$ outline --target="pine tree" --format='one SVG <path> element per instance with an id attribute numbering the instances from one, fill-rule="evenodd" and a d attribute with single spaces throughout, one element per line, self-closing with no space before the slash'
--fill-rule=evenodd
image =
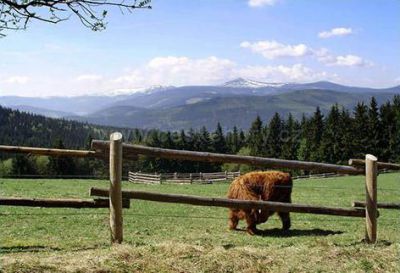
<path id="1" fill-rule="evenodd" d="M 239 145 L 240 149 L 239 150 L 243 147 L 247 145 L 246 138 L 246 136 L 243 130 L 240 130 L 239 137 Z"/>
<path id="2" fill-rule="evenodd" d="M 18 154 L 12 159 L 11 164 L 11 174 L 14 175 L 35 175 L 37 172 L 35 167 L 32 161 L 27 155 L 22 155 Z"/>
<path id="3" fill-rule="evenodd" d="M 253 122 L 249 130 L 247 142 L 250 149 L 250 155 L 251 155 L 255 156 L 260 155 L 260 151 L 263 147 L 263 127 L 262 122 L 259 116 L 257 116 L 255 120 Z"/>
<path id="4" fill-rule="evenodd" d="M 266 135 L 265 140 L 266 138 L 265 144 L 262 150 L 263 155 L 267 157 L 279 158 L 281 156 L 282 150 L 283 141 L 282 140 L 282 121 L 279 114 L 275 113 L 269 124 L 265 129 Z"/>
<path id="5" fill-rule="evenodd" d="M 309 161 L 311 152 L 309 134 L 309 126 L 310 122 L 308 121 L 306 117 L 303 113 L 302 118 L 300 123 L 301 131 L 299 143 L 299 147 L 297 153 L 297 158 L 300 160 L 305 161 Z"/>
<path id="6" fill-rule="evenodd" d="M 145 171 L 160 172 L 160 171 L 162 164 L 161 160 L 157 158 L 154 158 L 146 157 L 143 164 L 144 168 L 140 171 Z M 156 130 L 151 130 L 148 135 L 146 139 L 146 144 L 147 146 L 156 147 L 161 147 L 161 141 L 159 136 L 159 132 Z"/>
<path id="7" fill-rule="evenodd" d="M 320 158 L 325 162 L 338 163 L 340 156 L 340 144 L 341 132 L 340 127 L 344 125 L 340 123 L 340 117 L 339 108 L 337 104 L 332 106 L 330 111 L 327 116 L 323 133 L 319 149 Z"/>
<path id="8" fill-rule="evenodd" d="M 317 107 L 312 118 L 310 120 L 307 126 L 307 131 L 308 129 L 307 136 L 307 144 L 309 145 L 310 155 L 310 160 L 313 161 L 317 162 L 321 161 L 320 149 L 320 145 L 324 128 L 324 123 L 323 116 L 321 112 L 319 107 Z"/>
<path id="9" fill-rule="evenodd" d="M 370 153 L 378 157 L 378 159 L 382 152 L 381 133 L 381 129 L 379 116 L 378 107 L 376 100 L 373 96 L 370 101 L 370 105 L 368 111 L 368 131 L 369 129 L 368 138 L 367 153 Z"/>
<path id="10" fill-rule="evenodd" d="M 199 151 L 196 144 L 198 142 L 197 139 L 197 135 L 193 128 L 190 128 L 187 135 L 187 144 L 188 150 Z"/>
<path id="11" fill-rule="evenodd" d="M 188 148 L 188 144 L 187 137 L 184 130 L 181 130 L 179 136 L 177 146 L 178 149 L 183 150 L 187 150 Z"/>
<path id="12" fill-rule="evenodd" d="M 54 156 L 56 157 L 49 157 L 49 162 L 48 164 L 50 173 L 56 175 L 71 175 L 75 174 L 75 171 L 76 167 L 73 159 L 70 157 L 58 156 Z M 65 149 L 65 147 L 62 140 L 60 139 L 59 138 L 53 148 L 61 149 Z"/>
<path id="13" fill-rule="evenodd" d="M 205 152 L 214 152 L 214 149 L 212 141 L 209 133 L 205 126 L 203 126 L 200 130 L 198 139 L 199 143 L 199 150 Z M 199 162 L 199 171 L 204 172 L 211 172 L 216 171 L 220 169 L 220 165 L 214 164 L 209 163 Z"/>
<path id="14" fill-rule="evenodd" d="M 216 130 L 213 134 L 212 142 L 213 146 L 213 150 L 218 153 L 226 153 L 228 152 L 228 148 L 226 142 L 220 123 L 218 122 Z"/>
<path id="15" fill-rule="evenodd" d="M 235 126 L 233 127 L 232 138 L 231 151 L 234 155 L 235 154 L 240 150 L 241 146 L 241 142 L 237 127 Z"/>
<path id="16" fill-rule="evenodd" d="M 289 114 L 287 121 L 284 123 L 283 128 L 282 141 L 283 141 L 281 158 L 282 157 L 284 159 L 288 159 L 293 160 L 297 158 L 297 154 L 299 146 L 300 126 L 295 120 L 292 115 L 293 114 Z"/>
<path id="17" fill-rule="evenodd" d="M 136 128 L 135 128 L 133 132 L 133 142 L 139 144 L 143 142 L 143 136 L 140 130 Z"/>
<path id="18" fill-rule="evenodd" d="M 340 123 L 343 125 L 339 127 L 340 133 L 340 143 L 339 147 L 340 151 L 338 158 L 339 159 L 339 163 L 343 164 L 347 164 L 348 160 L 351 158 L 353 158 L 355 153 L 354 148 L 354 141 L 353 143 L 354 137 L 354 129 L 353 131 L 354 125 L 354 121 L 349 112 L 349 111 L 342 108 L 342 110 L 340 116 Z"/>
<path id="19" fill-rule="evenodd" d="M 354 110 L 354 125 L 352 131 L 353 138 L 354 156 L 357 158 L 364 158 L 366 153 L 368 153 L 369 145 L 369 135 L 368 112 L 368 107 L 362 102 L 357 104 Z"/>
<path id="20" fill-rule="evenodd" d="M 175 143 L 174 143 L 172 135 L 170 131 L 167 131 L 167 132 L 163 134 L 163 139 L 162 144 L 161 144 L 163 148 L 170 149 L 175 149 Z"/>
<path id="21" fill-rule="evenodd" d="M 129 131 L 127 140 L 129 143 L 133 143 L 134 141 L 134 135 L 133 131 Z"/>
<path id="22" fill-rule="evenodd" d="M 393 151 L 390 160 L 392 162 L 399 162 L 400 164 L 400 95 L 395 95 L 393 99 L 393 110 L 395 114 L 395 132 L 391 141 L 393 148 L 394 146 Z"/>
<path id="23" fill-rule="evenodd" d="M 205 126 L 204 126 L 200 129 L 199 136 L 199 150 L 202 151 L 207 152 L 211 152 L 213 151 L 213 147 L 211 137 L 210 139 L 210 134 Z"/>
<path id="24" fill-rule="evenodd" d="M 156 171 L 159 172 L 175 172 L 178 166 L 178 165 L 175 160 L 163 159 L 159 159 L 159 170 Z M 161 146 L 162 148 L 171 149 L 175 149 L 175 144 L 173 140 L 172 135 L 170 131 L 165 132 L 167 133 L 162 133 L 161 136 Z"/>
<path id="25" fill-rule="evenodd" d="M 379 157 L 380 157 L 380 160 L 386 162 L 393 158 L 393 153 L 396 149 L 396 141 L 395 139 L 397 127 L 396 120 L 396 113 L 390 102 L 388 102 L 380 106 L 380 114 L 381 128 L 380 139 L 381 149 Z"/>
<path id="26" fill-rule="evenodd" d="M 177 136 L 177 140 L 175 145 L 177 149 L 182 150 L 193 150 L 193 147 L 190 147 L 188 143 L 188 137 L 185 132 L 184 130 L 181 130 Z M 176 170 L 173 171 L 176 172 L 174 171 L 184 172 L 189 172 L 192 170 L 192 166 L 193 162 L 181 160 L 178 160 L 174 163 L 176 163 Z"/>

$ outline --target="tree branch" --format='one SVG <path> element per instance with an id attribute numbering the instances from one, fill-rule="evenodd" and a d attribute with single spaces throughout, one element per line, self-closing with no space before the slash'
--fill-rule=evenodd
<path id="1" fill-rule="evenodd" d="M 0 0 L 0 37 L 5 37 L 4 31 L 9 30 L 15 30 L 26 29 L 31 20 L 36 20 L 54 24 L 67 20 L 73 15 L 77 17 L 84 26 L 96 31 L 105 29 L 106 23 L 107 8 L 118 7 L 123 14 L 123 8 L 131 12 L 136 9 L 151 9 L 151 0 L 132 0 L 128 1 L 122 0 L 117 1 L 97 0 L 54 0 L 50 1 L 38 0 Z M 47 12 L 47 15 L 43 12 Z"/>

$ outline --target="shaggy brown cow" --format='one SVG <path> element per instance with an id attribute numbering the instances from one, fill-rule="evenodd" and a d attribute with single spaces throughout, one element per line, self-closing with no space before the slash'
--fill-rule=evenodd
<path id="1" fill-rule="evenodd" d="M 277 171 L 258 171 L 248 173 L 237 178 L 231 183 L 228 193 L 228 198 L 232 199 L 247 200 L 257 200 L 281 202 L 291 203 L 292 180 L 290 174 Z M 274 213 L 274 211 L 253 209 L 246 210 L 236 209 L 230 209 L 229 214 L 229 229 L 236 229 L 239 220 L 245 219 L 247 223 L 247 232 L 252 235 L 257 233 L 256 225 L 267 221 L 269 217 Z M 280 218 L 283 226 L 282 229 L 286 231 L 290 228 L 291 224 L 289 213 L 283 212 L 277 212 Z"/>

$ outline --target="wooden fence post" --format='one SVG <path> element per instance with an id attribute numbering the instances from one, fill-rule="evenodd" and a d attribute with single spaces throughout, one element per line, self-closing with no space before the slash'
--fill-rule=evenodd
<path id="1" fill-rule="evenodd" d="M 194 183 L 193 182 L 193 179 L 192 174 L 191 172 L 189 176 L 190 178 L 190 184 Z"/>
<path id="2" fill-rule="evenodd" d="M 374 155 L 367 154 L 365 159 L 366 191 L 366 204 L 365 208 L 366 212 L 366 243 L 376 243 L 377 235 L 377 175 L 378 171 L 377 164 L 377 159 Z"/>
<path id="3" fill-rule="evenodd" d="M 113 243 L 122 243 L 123 237 L 123 227 L 122 204 L 121 179 L 122 177 L 122 133 L 116 132 L 111 134 L 110 139 L 110 196 L 109 194 L 110 202 L 110 219 L 111 241 Z"/>

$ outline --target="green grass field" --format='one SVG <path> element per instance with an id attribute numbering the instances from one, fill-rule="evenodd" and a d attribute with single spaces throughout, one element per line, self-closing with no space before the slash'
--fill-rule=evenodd
<path id="1" fill-rule="evenodd" d="M 279 229 L 281 225 L 277 216 L 273 216 L 269 221 L 258 228 L 267 230 L 260 236 L 251 236 L 242 231 L 229 231 L 227 227 L 227 210 L 222 208 L 200 207 L 131 200 L 131 209 L 124 210 L 124 243 L 119 246 L 110 246 L 108 209 L 71 209 L 12 207 L 0 207 L 0 272 L 400 272 L 400 211 L 390 210 L 380 210 L 381 215 L 378 221 L 378 244 L 369 246 L 362 242 L 365 227 L 363 218 L 355 218 L 301 214 L 292 214 L 292 228 L 290 234 L 282 234 Z M 364 200 L 364 176 L 295 181 L 292 198 L 294 203 L 349 207 L 353 200 Z M 0 179 L 0 195 L 18 197 L 75 198 L 88 198 L 88 191 L 91 186 L 108 187 L 108 181 L 84 180 L 48 180 L 42 179 L 30 180 Z M 229 183 L 206 185 L 141 185 L 124 182 L 123 188 L 169 193 L 176 193 L 220 197 L 225 196 Z M 381 174 L 378 179 L 378 199 L 382 202 L 400 202 L 400 174 Z"/>

